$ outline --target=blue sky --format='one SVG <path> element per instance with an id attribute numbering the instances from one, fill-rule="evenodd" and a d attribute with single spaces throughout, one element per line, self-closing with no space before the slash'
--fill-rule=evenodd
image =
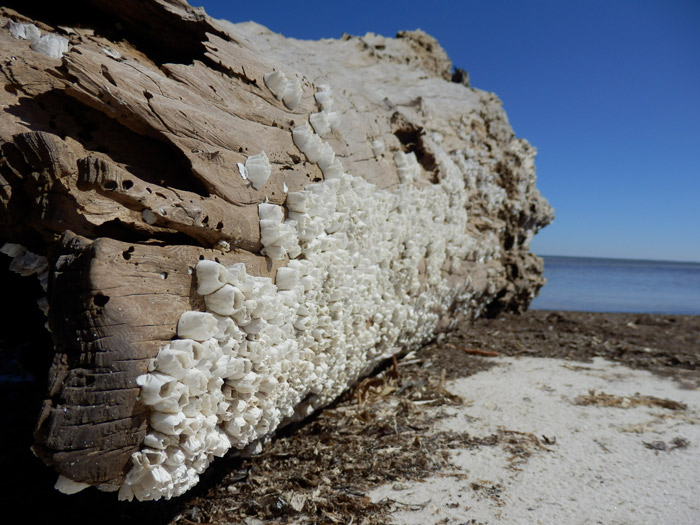
<path id="1" fill-rule="evenodd" d="M 700 261 L 700 18 L 700 0 L 513 1 L 491 0 L 414 1 L 287 1 L 241 2 L 198 0 L 211 16 L 238 22 L 253 20 L 287 36 L 304 39 L 339 38 L 344 32 L 357 35 L 372 32 L 392 37 L 399 30 L 420 28 L 437 38 L 455 65 L 468 71 L 474 87 L 496 93 L 502 100 L 516 134 L 529 140 L 537 149 L 538 187 L 556 209 L 556 221 L 536 236 L 531 248 L 540 255 L 567 255 Z"/>

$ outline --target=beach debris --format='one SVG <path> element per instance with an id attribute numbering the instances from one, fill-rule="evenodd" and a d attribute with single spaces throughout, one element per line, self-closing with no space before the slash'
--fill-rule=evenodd
<path id="1" fill-rule="evenodd" d="M 483 436 L 472 435 L 466 431 L 436 431 L 436 423 L 444 416 L 442 409 L 459 402 L 436 394 L 437 383 L 436 370 L 445 370 L 451 354 L 442 347 L 442 355 L 433 354 L 439 366 L 424 368 L 420 359 L 402 367 L 402 378 L 393 377 L 391 362 L 379 373 L 360 382 L 336 404 L 320 413 L 313 421 L 292 433 L 285 433 L 270 443 L 263 454 L 246 459 L 245 469 L 235 466 L 208 498 L 195 498 L 191 504 L 206 503 L 208 522 L 249 517 L 260 519 L 284 519 L 298 523 L 310 523 L 315 521 L 344 523 L 341 517 L 352 515 L 358 523 L 385 523 L 387 513 L 393 510 L 422 510 L 431 500 L 398 501 L 406 497 L 401 492 L 410 487 L 410 482 L 422 480 L 431 475 L 462 480 L 479 498 L 490 499 L 499 505 L 505 488 L 500 482 L 472 478 L 453 464 L 451 458 L 455 452 L 485 448 L 501 449 L 506 455 L 508 469 L 518 471 L 534 454 L 550 452 L 556 443 L 556 437 L 539 437 L 532 433 L 503 428 Z M 396 496 L 374 501 L 366 496 L 371 489 L 389 483 Z M 215 503 L 225 494 L 241 504 L 229 510 Z M 293 497 L 298 498 L 296 507 L 292 505 Z M 402 389 L 393 389 L 402 381 Z"/>
<path id="2" fill-rule="evenodd" d="M 647 442 L 643 442 L 646 448 L 659 451 L 665 451 L 667 450 L 667 446 L 665 442 L 664 441 L 656 440 L 658 441 Z"/>
<path id="3" fill-rule="evenodd" d="M 479 356 L 490 357 L 495 357 L 499 356 L 499 353 L 495 351 L 491 351 L 473 348 L 469 349 L 462 349 L 462 351 L 468 354 L 479 355 Z"/>
<path id="4" fill-rule="evenodd" d="M 500 506 L 505 504 L 500 498 L 504 488 L 502 484 L 480 479 L 469 484 L 473 491 L 481 497 L 488 497 L 495 501 Z"/>
<path id="5" fill-rule="evenodd" d="M 588 406 L 593 405 L 603 407 L 629 408 L 640 405 L 661 407 L 670 410 L 684 410 L 687 408 L 686 404 L 668 399 L 663 399 L 652 396 L 648 396 L 637 394 L 627 397 L 611 395 L 601 391 L 589 390 L 589 395 L 579 395 L 572 403 L 582 406 Z"/>
<path id="6" fill-rule="evenodd" d="M 667 444 L 667 443 L 661 440 L 657 440 L 650 442 L 643 442 L 644 446 L 649 449 L 657 451 L 670 451 L 676 449 L 686 448 L 691 444 L 688 440 L 682 437 L 676 437 Z"/>
<path id="7" fill-rule="evenodd" d="M 495 357 L 499 356 L 499 352 L 490 350 L 486 350 L 475 348 L 469 348 L 458 346 L 447 342 L 446 346 L 451 349 L 460 350 L 466 354 L 477 355 L 485 357 Z"/>

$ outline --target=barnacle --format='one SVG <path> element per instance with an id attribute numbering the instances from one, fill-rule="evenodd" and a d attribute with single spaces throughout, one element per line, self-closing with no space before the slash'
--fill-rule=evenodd
<path id="1" fill-rule="evenodd" d="M 394 161 L 396 165 L 399 178 L 402 183 L 409 183 L 418 179 L 421 169 L 414 152 L 406 153 L 399 151 L 394 154 Z"/>
<path id="2" fill-rule="evenodd" d="M 251 156 L 246 160 L 244 168 L 245 176 L 252 184 L 255 189 L 259 189 L 262 188 L 269 178 L 271 173 L 271 167 L 267 156 L 263 150 L 261 153 Z"/>
<path id="3" fill-rule="evenodd" d="M 264 82 L 277 99 L 282 101 L 288 109 L 293 110 L 297 107 L 301 100 L 303 92 L 300 83 L 296 80 L 289 80 L 283 71 L 274 71 L 264 75 Z"/>
<path id="4" fill-rule="evenodd" d="M 52 58 L 61 58 L 68 50 L 68 46 L 69 42 L 67 38 L 55 34 L 49 33 L 42 36 L 38 27 L 31 23 L 20 23 L 10 20 L 8 24 L 9 31 L 12 36 L 19 39 L 28 40 L 31 42 L 30 47 L 35 51 L 43 54 Z"/>
<path id="5" fill-rule="evenodd" d="M 385 146 L 383 141 L 379 140 L 374 140 L 371 145 L 371 147 L 373 154 L 377 157 L 381 156 L 381 155 L 384 151 Z"/>
<path id="6" fill-rule="evenodd" d="M 261 237 L 261 241 L 264 246 L 262 253 L 274 260 L 282 260 L 287 255 L 291 258 L 297 257 L 301 252 L 299 245 L 297 233 L 295 230 L 296 223 L 293 221 L 285 221 L 283 212 L 281 207 L 273 204 L 261 203 L 259 207 Z"/>
<path id="7" fill-rule="evenodd" d="M 330 131 L 330 124 L 326 112 L 320 111 L 322 112 L 313 113 L 309 116 L 309 120 L 315 132 L 320 136 L 324 135 Z"/>
<path id="8" fill-rule="evenodd" d="M 309 124 L 305 122 L 302 125 L 295 127 L 292 131 L 293 140 L 298 149 L 302 151 L 309 161 L 317 164 L 322 171 L 326 179 L 332 179 L 340 177 L 344 171 L 343 167 L 329 143 L 322 141 L 319 135 L 315 133 Z"/>

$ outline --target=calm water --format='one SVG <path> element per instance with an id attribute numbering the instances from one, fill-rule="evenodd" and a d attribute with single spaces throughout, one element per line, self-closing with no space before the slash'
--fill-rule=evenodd
<path id="1" fill-rule="evenodd" d="M 700 263 L 691 263 L 589 258 L 554 256 L 544 256 L 546 284 L 530 308 L 540 309 L 610 312 L 659 313 L 700 315 Z"/>

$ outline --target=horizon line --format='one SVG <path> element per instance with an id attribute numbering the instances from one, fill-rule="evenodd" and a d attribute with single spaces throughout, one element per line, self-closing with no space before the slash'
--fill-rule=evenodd
<path id="1" fill-rule="evenodd" d="M 539 257 L 563 257 L 587 259 L 613 260 L 626 261 L 651 262 L 666 263 L 696 264 L 700 264 L 700 260 L 680 260 L 658 259 L 624 257 L 602 256 L 578 255 L 547 254 L 546 254 L 532 252 Z"/>

